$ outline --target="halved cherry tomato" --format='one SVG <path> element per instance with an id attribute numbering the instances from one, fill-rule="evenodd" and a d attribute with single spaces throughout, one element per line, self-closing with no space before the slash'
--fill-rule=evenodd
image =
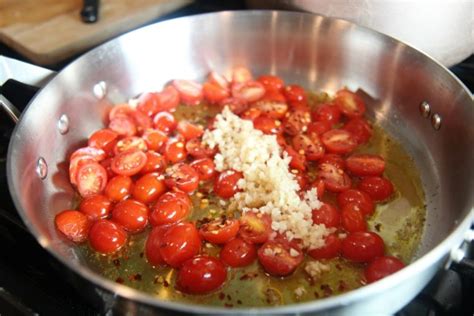
<path id="1" fill-rule="evenodd" d="M 346 159 L 346 165 L 348 170 L 353 174 L 359 176 L 379 176 L 384 172 L 385 168 L 385 163 L 384 159 L 380 156 L 371 154 L 353 154 Z"/>
<path id="2" fill-rule="evenodd" d="M 149 211 L 146 205 L 136 200 L 131 199 L 127 199 L 116 204 L 112 212 L 112 221 L 120 225 L 126 230 L 131 233 L 136 233 L 141 232 L 145 228 L 148 223 L 148 215 Z"/>
<path id="3" fill-rule="evenodd" d="M 262 114 L 262 111 L 254 107 L 251 107 L 240 115 L 242 119 L 253 121 Z"/>
<path id="4" fill-rule="evenodd" d="M 307 101 L 307 96 L 306 92 L 301 86 L 293 84 L 294 85 L 289 85 L 285 87 L 284 86 L 283 93 L 288 103 L 293 107 L 296 105 L 303 103 L 305 104 Z"/>
<path id="5" fill-rule="evenodd" d="M 163 146 L 167 141 L 168 140 L 168 136 L 163 132 L 159 130 L 149 129 L 145 131 L 144 132 L 142 136 L 149 150 L 157 151 L 157 152 L 161 150 Z"/>
<path id="6" fill-rule="evenodd" d="M 319 163 L 321 164 L 324 163 L 328 163 L 333 165 L 342 170 L 345 170 L 346 168 L 346 164 L 344 159 L 339 155 L 338 154 L 326 153 L 319 159 Z"/>
<path id="7" fill-rule="evenodd" d="M 79 210 L 88 216 L 91 220 L 95 220 L 108 217 L 112 206 L 111 200 L 107 197 L 103 195 L 94 195 L 89 197 L 82 200 L 79 206 Z"/>
<path id="8" fill-rule="evenodd" d="M 81 196 L 85 198 L 93 195 L 102 193 L 107 183 L 107 172 L 103 166 L 96 162 L 90 162 L 80 166 L 77 172 L 77 189 Z"/>
<path id="9" fill-rule="evenodd" d="M 162 236 L 160 246 L 160 254 L 165 262 L 172 267 L 177 268 L 185 261 L 193 257 L 199 253 L 201 246 L 201 240 L 198 231 L 192 223 L 177 223 L 169 228 Z"/>
<path id="10" fill-rule="evenodd" d="M 362 144 L 368 142 L 372 135 L 372 128 L 370 124 L 365 120 L 362 118 L 354 118 L 350 120 L 344 125 L 343 129 L 346 130 L 351 133 L 356 140 L 358 144 Z"/>
<path id="11" fill-rule="evenodd" d="M 167 161 L 171 163 L 176 163 L 181 162 L 185 160 L 187 156 L 187 152 L 185 147 L 185 143 L 183 140 L 179 139 L 170 139 L 167 143 L 165 147 L 164 155 L 165 155 Z"/>
<path id="12" fill-rule="evenodd" d="M 220 253 L 220 259 L 226 264 L 232 267 L 242 267 L 250 265 L 257 257 L 257 250 L 254 244 L 246 242 L 240 238 L 234 238 L 225 244 Z"/>
<path id="13" fill-rule="evenodd" d="M 158 94 L 155 92 L 149 92 L 141 94 L 138 100 L 137 110 L 149 116 L 152 116 L 159 112 L 159 106 L 160 108 Z"/>
<path id="14" fill-rule="evenodd" d="M 285 146 L 285 150 L 290 158 L 291 158 L 291 160 L 289 164 L 290 168 L 293 168 L 301 171 L 305 171 L 306 169 L 306 158 L 304 155 L 300 154 L 294 149 L 290 146 Z"/>
<path id="15" fill-rule="evenodd" d="M 111 179 L 107 184 L 105 190 L 105 195 L 114 202 L 118 202 L 123 200 L 130 196 L 132 190 L 133 182 L 130 177 L 121 175 L 117 175 Z"/>
<path id="16" fill-rule="evenodd" d="M 223 100 L 229 97 L 230 96 L 230 92 L 227 88 L 223 88 L 217 84 L 209 82 L 207 82 L 203 84 L 203 95 L 206 100 L 211 103 L 216 104 L 220 103 Z"/>
<path id="17" fill-rule="evenodd" d="M 247 110 L 249 106 L 248 105 L 247 101 L 243 99 L 233 97 L 229 97 L 221 101 L 220 104 L 223 108 L 227 106 L 234 114 L 239 115 Z"/>
<path id="18" fill-rule="evenodd" d="M 299 134 L 294 136 L 292 140 L 293 148 L 300 154 L 305 156 L 307 160 L 311 161 L 315 161 L 319 159 L 323 156 L 325 151 L 324 148 L 319 140 L 319 137 L 315 134 L 311 138 L 303 134 Z"/>
<path id="19" fill-rule="evenodd" d="M 140 172 L 145 165 L 147 160 L 146 154 L 142 151 L 132 151 L 126 152 L 121 153 L 114 157 L 112 161 L 111 167 L 113 171 L 117 174 L 121 175 L 130 176 L 134 175 Z"/>
<path id="20" fill-rule="evenodd" d="M 93 159 L 98 162 L 99 162 L 106 158 L 107 157 L 106 153 L 103 149 L 92 147 L 83 147 L 78 149 L 71 154 L 70 159 L 71 161 L 82 157 L 89 157 Z"/>
<path id="21" fill-rule="evenodd" d="M 109 122 L 108 127 L 111 130 L 122 136 L 134 136 L 137 132 L 137 127 L 135 122 L 131 117 L 123 115 L 119 116 L 117 116 Z"/>
<path id="22" fill-rule="evenodd" d="M 368 194 L 363 191 L 355 189 L 349 189 L 345 191 L 338 194 L 337 200 L 339 207 L 342 208 L 348 204 L 353 203 L 359 206 L 359 209 L 362 214 L 368 216 L 372 215 L 375 209 L 372 199 Z"/>
<path id="23" fill-rule="evenodd" d="M 397 258 L 392 256 L 383 256 L 374 259 L 366 268 L 364 272 L 365 277 L 368 283 L 372 283 L 394 273 L 404 268 L 405 264 Z"/>
<path id="24" fill-rule="evenodd" d="M 203 143 L 200 139 L 196 138 L 190 140 L 186 142 L 185 148 L 188 154 L 195 158 L 199 158 L 212 157 L 217 153 L 217 148 L 212 149 Z"/>
<path id="25" fill-rule="evenodd" d="M 334 165 L 328 162 L 319 164 L 318 169 L 318 178 L 325 182 L 326 189 L 332 192 L 341 192 L 346 190 L 351 187 L 351 180 L 349 176 L 341 169 Z"/>
<path id="26" fill-rule="evenodd" d="M 134 121 L 136 125 L 138 134 L 142 134 L 145 130 L 152 128 L 152 121 L 150 117 L 143 113 L 139 111 L 136 110 L 132 112 L 129 115 Z"/>
<path id="27" fill-rule="evenodd" d="M 174 131 L 177 126 L 177 124 L 176 120 L 172 114 L 168 112 L 163 111 L 156 114 L 153 119 L 153 124 L 155 129 L 159 130 L 168 135 Z"/>
<path id="28" fill-rule="evenodd" d="M 188 216 L 191 208 L 191 203 L 186 195 L 187 200 L 183 197 L 178 195 L 177 192 L 167 192 L 160 197 L 154 206 L 152 212 L 150 216 L 150 223 L 154 226 L 173 223 L 180 221 Z"/>
<path id="29" fill-rule="evenodd" d="M 166 169 L 167 163 L 165 157 L 164 157 L 158 153 L 153 151 L 148 151 L 147 153 L 146 151 L 147 161 L 145 165 L 141 170 L 142 175 L 143 174 L 153 172 L 162 172 Z"/>
<path id="30" fill-rule="evenodd" d="M 105 219 L 101 219 L 93 223 L 90 229 L 89 234 L 89 241 L 92 248 L 96 251 L 105 254 L 109 254 L 113 253 L 117 251 L 124 246 L 126 242 L 128 237 L 126 232 L 121 226 L 114 223 L 110 221 Z"/>
<path id="31" fill-rule="evenodd" d="M 122 116 L 127 116 L 132 112 L 135 110 L 127 103 L 123 103 L 121 104 L 117 104 L 113 106 L 109 112 L 109 117 L 108 115 L 109 121 L 111 121 L 117 117 Z"/>
<path id="32" fill-rule="evenodd" d="M 106 170 L 108 179 L 112 178 L 116 175 L 111 168 L 112 159 L 114 158 L 110 157 L 101 161 L 100 163 L 104 168 Z M 113 151 L 112 154 L 113 156 Z"/>
<path id="33" fill-rule="evenodd" d="M 268 240 L 269 236 L 272 231 L 271 226 L 272 221 L 270 216 L 267 214 L 258 213 L 250 211 L 243 213 L 240 219 L 240 225 L 239 236 L 245 241 L 249 243 L 256 244 L 264 243 Z"/>
<path id="34" fill-rule="evenodd" d="M 235 237 L 239 231 L 240 225 L 239 221 L 236 219 L 232 219 L 220 218 L 207 223 L 206 223 L 201 226 L 199 231 L 202 238 L 212 243 L 217 244 L 222 244 L 226 243 Z"/>
<path id="35" fill-rule="evenodd" d="M 168 111 L 172 111 L 176 109 L 180 102 L 180 96 L 178 90 L 172 85 L 168 85 L 161 91 L 156 94 L 158 99 L 158 105 L 157 112 Z"/>
<path id="36" fill-rule="evenodd" d="M 293 111 L 295 112 L 290 112 L 289 116 L 287 117 L 283 123 L 283 128 L 284 132 L 291 136 L 294 136 L 298 134 L 307 130 L 307 127 L 311 120 L 309 112 L 301 111 Z"/>
<path id="37" fill-rule="evenodd" d="M 189 140 L 195 138 L 201 137 L 204 132 L 204 130 L 202 126 L 196 125 L 184 120 L 182 120 L 178 123 L 177 127 L 177 131 L 187 140 Z"/>
<path id="38" fill-rule="evenodd" d="M 341 222 L 341 217 L 339 211 L 333 205 L 326 203 L 322 203 L 321 208 L 312 210 L 312 219 L 314 224 L 324 224 L 326 228 L 334 227 L 338 227 Z"/>
<path id="39" fill-rule="evenodd" d="M 302 251 L 296 247 L 290 246 L 290 243 L 286 243 L 277 241 L 266 241 L 258 250 L 258 258 L 265 271 L 275 276 L 286 276 L 294 272 L 301 263 L 303 261 L 304 255 Z"/>
<path id="40" fill-rule="evenodd" d="M 261 75 L 257 80 L 261 83 L 262 83 L 266 90 L 274 90 L 278 91 L 282 89 L 284 86 L 284 82 L 280 77 L 273 75 Z"/>
<path id="41" fill-rule="evenodd" d="M 136 151 L 140 150 L 145 152 L 149 149 L 144 139 L 139 137 L 133 136 L 129 137 L 126 137 L 122 139 L 117 142 L 114 148 L 114 152 L 116 156 L 117 155 L 123 152 L 128 151 Z"/>
<path id="42" fill-rule="evenodd" d="M 362 116 L 365 112 L 365 104 L 361 97 L 350 91 L 345 89 L 338 91 L 334 100 L 335 104 L 339 107 L 343 114 L 350 118 L 358 117 Z"/>
<path id="43" fill-rule="evenodd" d="M 224 199 L 228 199 L 232 197 L 236 193 L 240 191 L 237 185 L 238 181 L 243 178 L 243 173 L 233 170 L 227 170 L 222 172 L 221 172 L 214 182 L 214 191 L 216 195 Z"/>
<path id="44" fill-rule="evenodd" d="M 279 133 L 281 122 L 273 118 L 271 118 L 265 115 L 259 115 L 253 122 L 254 128 L 259 130 L 266 134 L 275 134 Z"/>
<path id="45" fill-rule="evenodd" d="M 353 261 L 358 262 L 369 262 L 378 257 L 382 256 L 384 253 L 384 248 L 385 248 L 383 240 L 379 235 L 373 232 L 356 232 L 348 235 L 342 242 L 342 255 L 346 258 Z"/>
<path id="46" fill-rule="evenodd" d="M 190 80 L 174 80 L 173 85 L 178 91 L 182 102 L 187 105 L 196 105 L 201 102 L 203 98 L 202 85 L 194 81 Z"/>
<path id="47" fill-rule="evenodd" d="M 333 153 L 340 154 L 346 154 L 352 152 L 357 146 L 357 142 L 351 134 L 345 130 L 339 129 L 333 129 L 328 131 L 321 136 L 321 141 L 328 151 Z"/>
<path id="48" fill-rule="evenodd" d="M 322 259 L 331 259 L 336 257 L 340 255 L 342 245 L 341 241 L 338 236 L 334 232 L 325 237 L 325 242 L 323 247 L 308 250 L 308 254 L 315 259 L 319 260 Z"/>
<path id="49" fill-rule="evenodd" d="M 160 248 L 161 240 L 163 236 L 167 229 L 169 229 L 170 225 L 160 225 L 162 226 L 157 226 L 152 229 L 149 234 L 146 241 L 145 246 L 145 255 L 149 263 L 154 266 L 158 266 L 166 263 L 165 262 L 162 257 L 160 253 Z"/>
<path id="50" fill-rule="evenodd" d="M 95 132 L 89 137 L 88 142 L 88 146 L 101 149 L 105 151 L 106 153 L 110 155 L 113 151 L 114 146 L 117 141 L 118 135 L 117 133 L 107 128 L 104 128 L 99 130 Z"/>
<path id="51" fill-rule="evenodd" d="M 209 180 L 213 178 L 216 174 L 214 161 L 212 159 L 208 158 L 200 158 L 202 159 L 197 159 L 192 162 L 191 162 L 190 166 L 193 167 L 198 174 L 200 180 Z"/>
<path id="52" fill-rule="evenodd" d="M 197 189 L 199 182 L 199 175 L 194 168 L 189 165 L 185 163 L 179 163 L 167 168 L 165 175 L 165 181 L 166 185 L 170 188 L 176 188 L 182 191 L 187 193 L 191 193 Z"/>
<path id="53" fill-rule="evenodd" d="M 311 114 L 312 120 L 315 121 L 323 121 L 327 122 L 331 125 L 335 125 L 335 124 L 339 123 L 341 116 L 341 110 L 336 106 L 331 103 L 326 103 L 318 106 Z"/>
<path id="54" fill-rule="evenodd" d="M 393 195 L 394 189 L 393 185 L 390 180 L 383 177 L 373 176 L 368 177 L 364 177 L 360 182 L 358 186 L 359 189 L 367 193 L 374 201 L 379 202 L 384 201 L 388 199 Z"/>
<path id="55" fill-rule="evenodd" d="M 254 79 L 249 69 L 245 67 L 241 66 L 236 66 L 238 67 L 234 67 L 232 71 L 232 82 L 235 83 L 243 83 Z"/>
<path id="56" fill-rule="evenodd" d="M 306 190 L 307 187 L 309 183 L 309 179 L 306 173 L 302 172 L 299 170 L 292 170 L 293 175 L 294 174 L 296 182 L 297 181 L 300 188 L 300 192 Z"/>
<path id="57" fill-rule="evenodd" d="M 95 160 L 92 156 L 85 155 L 81 156 L 77 156 L 70 160 L 69 167 L 69 179 L 72 185 L 77 185 L 77 180 L 78 172 L 81 167 L 82 166 L 87 164 L 96 162 L 96 158 Z"/>
<path id="58" fill-rule="evenodd" d="M 318 199 L 321 199 L 323 196 L 325 192 L 325 182 L 321 179 L 317 179 L 311 184 L 311 188 L 315 188 L 316 190 Z"/>
<path id="59" fill-rule="evenodd" d="M 137 200 L 143 203 L 147 204 L 152 202 L 159 198 L 162 194 L 166 192 L 166 188 L 165 181 L 161 179 L 159 173 L 149 173 L 144 175 L 136 181 L 132 191 L 132 196 Z"/>
<path id="60" fill-rule="evenodd" d="M 359 206 L 355 203 L 348 203 L 342 208 L 341 217 L 342 226 L 347 232 L 352 233 L 360 231 L 367 231 L 367 225 L 362 212 Z"/>
<path id="61" fill-rule="evenodd" d="M 307 129 L 307 134 L 309 135 L 314 134 L 321 135 L 330 130 L 331 129 L 331 125 L 326 121 L 315 121 L 317 122 L 312 122 L 308 124 Z"/>
<path id="62" fill-rule="evenodd" d="M 285 97 L 279 92 L 274 90 L 268 90 L 265 94 L 260 100 L 253 105 L 253 107 L 259 110 L 266 115 L 272 118 L 277 119 L 283 119 L 288 110 L 288 106 L 286 103 Z"/>
<path id="63" fill-rule="evenodd" d="M 83 213 L 79 211 L 75 210 L 65 210 L 56 215 L 55 219 L 55 223 L 56 227 L 65 237 L 74 242 L 79 243 L 86 241 L 88 236 L 90 225 L 90 221 L 88 217 Z"/>
<path id="64" fill-rule="evenodd" d="M 229 87 L 229 83 L 227 79 L 223 76 L 214 71 L 213 71 L 211 72 L 210 72 L 207 79 L 208 79 L 208 82 L 216 85 L 223 89 L 228 89 Z"/>
<path id="65" fill-rule="evenodd" d="M 214 291 L 223 285 L 227 277 L 227 273 L 223 264 L 217 258 L 206 256 L 199 256 L 189 259 L 184 262 L 178 273 L 176 281 L 177 288 L 181 291 L 192 294 L 202 294 Z"/>
<path id="66" fill-rule="evenodd" d="M 233 97 L 244 101 L 248 103 L 254 102 L 260 99 L 264 96 L 265 92 L 265 88 L 260 82 L 256 81 L 245 81 L 247 82 L 235 83 L 232 84 L 231 92 Z"/>

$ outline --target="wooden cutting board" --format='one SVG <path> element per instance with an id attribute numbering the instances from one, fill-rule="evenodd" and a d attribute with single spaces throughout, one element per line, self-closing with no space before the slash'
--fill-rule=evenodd
<path id="1" fill-rule="evenodd" d="M 100 0 L 99 18 L 98 22 L 91 24 L 84 24 L 80 16 L 83 0 L 0 0 L 0 41 L 18 52 L 37 64 L 48 65 L 54 64 L 103 42 L 173 11 L 193 1 L 190 0 Z"/>

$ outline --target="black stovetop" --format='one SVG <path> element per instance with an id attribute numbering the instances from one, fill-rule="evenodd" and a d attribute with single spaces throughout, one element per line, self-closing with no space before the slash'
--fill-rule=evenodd
<path id="1" fill-rule="evenodd" d="M 103 311 L 83 300 L 81 294 L 71 285 L 60 277 L 61 264 L 40 247 L 36 241 L 28 232 L 18 215 L 13 205 L 8 189 L 6 177 L 6 155 L 8 144 L 14 125 L 5 114 L 0 112 L 0 275 L 0 315 L 92 315 L 105 314 Z M 397 314 L 401 316 L 418 315 L 474 315 L 474 301 L 471 296 L 474 291 L 474 280 L 461 276 L 456 272 L 450 270 L 440 272 L 426 288 L 409 304 Z M 218 6 L 210 1 L 204 1 L 184 8 L 161 19 L 224 9 L 245 9 L 244 1 L 225 1 Z M 35 91 L 21 88 L 21 93 L 17 92 L 19 88 L 16 83 L 10 81 L 0 88 L 0 94 L 4 94 L 11 101 L 20 108 L 24 107 Z M 474 55 L 451 69 L 474 93 Z M 20 59 L 24 59 L 0 44 L 0 55 L 5 55 Z M 66 61 L 62 64 L 53 66 L 53 69 L 59 70 L 70 61 Z"/>

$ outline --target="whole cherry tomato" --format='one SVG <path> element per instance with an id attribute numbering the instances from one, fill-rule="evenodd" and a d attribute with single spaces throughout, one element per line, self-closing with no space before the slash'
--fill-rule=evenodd
<path id="1" fill-rule="evenodd" d="M 380 236 L 373 232 L 356 232 L 348 235 L 342 242 L 342 255 L 346 258 L 353 261 L 358 262 L 369 262 L 378 257 L 382 256 L 384 253 L 384 244 L 383 240 Z"/>
<path id="2" fill-rule="evenodd" d="M 117 203 L 112 211 L 112 218 L 113 222 L 120 224 L 126 230 L 131 233 L 136 233 L 141 232 L 145 228 L 148 223 L 148 216 L 149 212 L 148 207 L 144 204 L 138 201 L 131 199 L 127 199 L 127 200 Z"/>
<path id="3" fill-rule="evenodd" d="M 240 238 L 234 238 L 225 244 L 220 253 L 220 257 L 223 262 L 228 265 L 232 267 L 243 267 L 249 265 L 254 262 L 257 257 L 257 250 L 254 244 L 246 242 Z"/>
<path id="4" fill-rule="evenodd" d="M 127 234 L 121 226 L 114 223 L 110 221 L 105 219 L 101 219 L 93 223 L 90 229 L 89 234 L 89 241 L 92 248 L 98 252 L 105 254 L 109 254 L 113 253 L 117 251 L 124 246 L 127 240 Z"/>
<path id="5" fill-rule="evenodd" d="M 177 223 L 169 228 L 163 235 L 160 246 L 160 253 L 164 261 L 169 265 L 176 268 L 180 266 L 185 261 L 193 257 L 200 252 L 201 244 L 201 240 L 198 231 L 192 223 Z"/>
<path id="6" fill-rule="evenodd" d="M 55 223 L 56 227 L 65 237 L 74 242 L 79 243 L 86 241 L 88 236 L 90 225 L 90 221 L 87 216 L 83 213 L 79 211 L 75 210 L 65 210 L 56 215 L 55 219 Z"/>
<path id="7" fill-rule="evenodd" d="M 181 291 L 192 294 L 202 294 L 214 291 L 223 285 L 222 284 L 226 281 L 227 274 L 225 267 L 218 259 L 207 256 L 197 256 L 197 257 L 189 259 L 183 263 L 178 273 L 176 281 L 177 288 Z"/>

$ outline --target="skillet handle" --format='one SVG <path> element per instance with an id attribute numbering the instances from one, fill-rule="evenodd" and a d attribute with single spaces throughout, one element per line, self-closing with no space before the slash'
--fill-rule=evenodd
<path id="1" fill-rule="evenodd" d="M 474 258 L 473 260 L 474 252 L 474 227 L 467 231 L 465 235 L 464 242 L 460 247 L 456 249 L 451 252 L 451 261 L 449 268 L 459 273 L 460 275 L 469 277 L 474 279 Z"/>

